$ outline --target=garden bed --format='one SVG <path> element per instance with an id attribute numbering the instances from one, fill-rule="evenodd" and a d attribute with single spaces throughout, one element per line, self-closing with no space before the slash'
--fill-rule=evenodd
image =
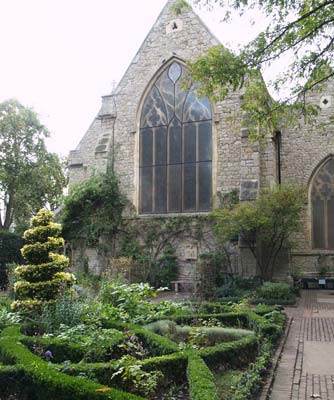
<path id="1" fill-rule="evenodd" d="M 167 316 L 161 326 L 168 327 L 170 323 L 179 330 L 182 344 L 159 328 L 159 323 L 144 325 L 129 324 L 105 318 L 100 329 L 110 333 L 108 353 L 87 357 L 88 347 L 82 344 L 51 337 L 28 336 L 22 333 L 19 326 L 13 326 L 3 329 L 0 338 L 0 382 L 8 382 L 2 386 L 4 393 L 10 394 L 15 389 L 18 400 L 44 399 L 46 395 L 54 400 L 87 400 L 96 399 L 133 400 L 138 399 L 163 400 L 169 392 L 169 398 L 194 400 L 211 399 L 219 399 L 216 384 L 219 371 L 239 370 L 241 384 L 232 389 L 231 400 L 234 392 L 239 395 L 238 399 L 251 399 L 259 387 L 259 382 L 270 360 L 270 350 L 282 331 L 285 317 L 275 308 L 263 306 L 253 310 L 247 309 L 238 311 L 228 306 L 217 303 L 205 303 L 192 306 L 198 313 Z M 136 358 L 129 348 L 129 340 L 135 347 L 140 346 L 141 355 Z M 152 378 L 155 383 L 154 390 L 149 390 Z M 48 351 L 52 353 L 52 358 L 45 359 Z"/>

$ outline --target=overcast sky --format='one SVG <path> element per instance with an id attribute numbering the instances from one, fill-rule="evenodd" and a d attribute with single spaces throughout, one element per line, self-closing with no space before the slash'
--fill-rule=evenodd
<path id="1" fill-rule="evenodd" d="M 52 134 L 48 144 L 48 149 L 65 157 L 71 149 L 75 148 L 88 128 L 99 109 L 102 95 L 109 94 L 114 84 L 119 81 L 166 2 L 165 0 L 0 0 L 0 101 L 15 97 L 24 105 L 33 107 Z M 225 44 L 235 48 L 239 42 L 244 43 L 260 28 L 261 20 L 254 26 L 237 23 L 232 26 L 220 23 L 221 15 L 217 12 L 206 12 L 202 9 L 199 14 L 217 37 Z"/>

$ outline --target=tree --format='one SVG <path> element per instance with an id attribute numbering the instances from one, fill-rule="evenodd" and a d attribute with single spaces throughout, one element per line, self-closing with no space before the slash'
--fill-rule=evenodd
<path id="1" fill-rule="evenodd" d="M 58 156 L 47 151 L 44 140 L 49 134 L 46 128 L 42 125 L 34 111 L 22 105 L 17 101 L 12 99 L 0 104 L 0 221 L 0 229 L 9 230 L 14 223 L 18 231 L 27 225 L 30 217 L 42 207 L 47 206 L 54 210 L 60 203 L 63 189 L 66 184 L 66 180 L 63 171 L 63 166 Z"/>
<path id="2" fill-rule="evenodd" d="M 271 19 L 266 31 L 262 32 L 236 55 L 220 46 L 210 49 L 207 55 L 197 60 L 192 66 L 192 75 L 195 80 L 202 81 L 203 85 L 202 90 L 208 95 L 215 95 L 220 98 L 225 98 L 229 91 L 246 85 L 252 93 L 244 99 L 244 109 L 258 130 L 258 125 L 262 128 L 260 136 L 265 134 L 265 129 L 272 131 L 278 128 L 289 112 L 286 124 L 291 124 L 292 116 L 297 120 L 301 113 L 311 119 L 317 112 L 317 108 L 306 104 L 305 96 L 308 91 L 319 86 L 334 76 L 334 1 L 324 0 L 303 0 L 297 1 L 285 0 L 281 1 L 271 0 L 233 0 L 229 2 L 222 0 L 195 0 L 195 3 L 206 4 L 212 4 L 217 3 L 226 8 L 226 15 L 227 19 L 234 11 L 243 14 L 257 7 Z M 288 53 L 293 54 L 293 60 L 289 66 L 284 68 L 280 75 L 273 83 L 273 88 L 278 89 L 283 85 L 290 88 L 290 93 L 279 101 L 273 101 L 268 94 L 263 83 L 259 78 L 259 70 Z M 254 86 L 251 79 L 255 79 Z"/>
<path id="3" fill-rule="evenodd" d="M 41 209 L 31 220 L 31 228 L 25 231 L 23 237 L 27 243 L 22 247 L 21 252 L 27 264 L 16 268 L 15 272 L 19 278 L 14 287 L 16 299 L 12 304 L 12 309 L 21 313 L 26 314 L 40 310 L 43 305 L 54 301 L 61 295 L 64 289 L 70 287 L 73 281 L 73 275 L 64 271 L 69 265 L 69 259 L 65 256 L 58 253 L 64 246 L 64 239 L 60 237 L 61 231 L 61 225 L 53 222 L 53 213 L 45 209 Z"/>
<path id="4" fill-rule="evenodd" d="M 239 203 L 231 208 L 225 208 L 216 210 L 211 213 L 214 223 L 214 232 L 221 245 L 222 245 L 238 236 L 248 247 L 254 256 L 260 276 L 265 280 L 271 280 L 278 255 L 283 248 L 288 248 L 292 246 L 291 238 L 300 228 L 302 210 L 303 210 L 305 198 L 305 191 L 301 188 L 295 188 L 288 186 L 277 186 L 272 189 L 264 190 L 255 201 Z"/>

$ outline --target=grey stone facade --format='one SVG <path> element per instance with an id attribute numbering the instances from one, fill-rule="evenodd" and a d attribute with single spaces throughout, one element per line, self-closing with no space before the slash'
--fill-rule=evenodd
<path id="1" fill-rule="evenodd" d="M 108 160 L 113 159 L 116 172 L 120 180 L 121 189 L 138 211 L 139 122 L 143 100 L 156 76 L 174 60 L 184 63 L 201 55 L 211 46 L 218 44 L 217 40 L 194 12 L 189 10 L 176 17 L 170 10 L 170 5 L 175 0 L 169 0 L 129 66 L 118 86 L 111 95 L 103 97 L 101 109 L 76 149 L 69 155 L 70 186 L 86 178 L 94 171 L 105 171 Z M 224 194 L 236 189 L 240 192 L 240 200 L 253 200 L 261 188 L 272 186 L 277 180 L 278 175 L 275 142 L 270 138 L 265 145 L 249 143 L 247 126 L 242 128 L 242 122 L 238 115 L 242 92 L 234 92 L 223 102 L 212 104 L 213 116 L 213 134 L 212 189 L 213 207 L 218 205 L 219 194 Z M 293 183 L 309 186 L 312 175 L 320 162 L 334 152 L 332 124 L 328 126 L 324 134 L 314 131 L 308 133 L 308 127 L 302 124 L 299 128 L 282 131 L 281 152 L 281 175 L 282 183 Z M 310 235 L 310 215 L 309 204 L 305 204 L 304 230 L 298 237 L 298 249 L 294 251 L 288 265 L 285 265 L 280 275 L 287 273 L 289 269 L 299 269 L 312 270 L 319 251 L 312 250 Z M 241 249 L 241 257 L 239 261 L 239 271 L 247 275 L 255 273 L 254 262 L 247 249 Z M 310 94 L 307 100 L 318 105 L 323 95 L 334 96 L 333 86 L 327 86 L 322 91 Z M 333 105 L 321 111 L 319 118 L 323 122 L 328 122 Z M 180 260 L 189 242 L 179 242 L 178 252 Z M 98 271 L 95 253 L 90 251 L 90 263 Z M 231 114 L 238 117 L 231 122 Z"/>

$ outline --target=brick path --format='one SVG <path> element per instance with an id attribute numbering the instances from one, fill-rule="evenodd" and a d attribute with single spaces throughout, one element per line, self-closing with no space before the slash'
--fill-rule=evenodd
<path id="1" fill-rule="evenodd" d="M 334 291 L 304 290 L 296 308 L 286 308 L 287 315 L 292 317 L 292 322 L 277 370 L 271 394 L 267 399 L 276 400 L 307 400 L 311 399 L 334 400 Z"/>

